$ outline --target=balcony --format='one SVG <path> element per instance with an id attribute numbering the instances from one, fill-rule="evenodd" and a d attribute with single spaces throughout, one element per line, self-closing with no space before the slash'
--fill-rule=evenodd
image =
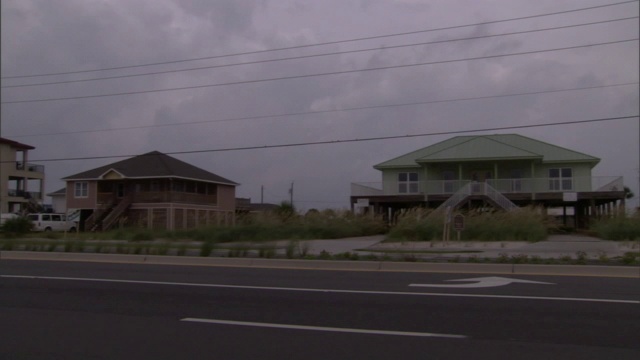
<path id="1" fill-rule="evenodd" d="M 42 200 L 42 193 L 40 192 L 26 191 L 23 190 L 9 189 L 7 195 L 10 197 L 17 197 L 21 198 L 28 199 Z"/>
<path id="2" fill-rule="evenodd" d="M 498 179 L 489 179 L 485 182 L 503 194 L 527 194 L 550 193 L 579 192 L 624 192 L 623 177 L 599 176 L 601 177 L 544 178 Z M 351 196 L 356 197 L 419 195 L 444 195 L 453 194 L 471 182 L 470 180 L 429 180 L 427 181 L 407 182 L 401 183 L 396 181 L 383 183 L 379 182 L 351 183 Z"/>
<path id="3" fill-rule="evenodd" d="M 132 194 L 132 203 L 181 203 L 207 205 L 215 205 L 217 202 L 217 196 L 204 194 L 194 193 L 176 192 L 172 191 L 166 192 L 160 192 L 151 191 L 147 192 L 139 192 Z M 110 193 L 98 193 L 98 204 L 111 204 L 117 202 L 113 193 L 109 192 Z"/>
<path id="4" fill-rule="evenodd" d="M 20 162 L 16 162 L 16 170 L 17 170 L 40 173 L 44 174 L 45 170 L 45 169 L 44 165 L 40 165 L 29 163 Z"/>

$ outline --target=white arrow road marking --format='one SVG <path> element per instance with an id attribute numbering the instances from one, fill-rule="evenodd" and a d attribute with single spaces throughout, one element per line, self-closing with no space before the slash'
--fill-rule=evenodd
<path id="1" fill-rule="evenodd" d="M 479 288 L 503 286 L 512 283 L 544 284 L 549 284 L 553 285 L 553 283 L 541 282 L 517 279 L 513 279 L 500 277 L 481 277 L 477 278 L 464 279 L 450 280 L 446 281 L 467 282 L 472 282 L 467 284 L 411 284 L 408 286 L 415 287 L 426 287 L 449 288 Z"/>
<path id="2" fill-rule="evenodd" d="M 381 295 L 388 296 L 392 295 L 401 296 L 438 297 L 490 298 L 495 299 L 516 299 L 539 300 L 562 301 L 586 302 L 640 304 L 640 301 L 635 300 L 584 298 L 573 298 L 538 296 L 503 295 L 487 294 L 449 293 L 398 292 L 394 291 L 351 290 L 345 289 L 324 289 L 306 288 L 274 287 L 242 285 L 190 283 L 135 280 L 113 279 L 62 277 L 39 276 L 27 275 L 0 275 L 0 279 L 5 278 L 18 279 L 91 282 L 114 283 L 137 284 L 160 286 L 173 286 L 236 289 L 260 290 L 271 291 L 287 291 L 319 293 L 374 295 Z"/>

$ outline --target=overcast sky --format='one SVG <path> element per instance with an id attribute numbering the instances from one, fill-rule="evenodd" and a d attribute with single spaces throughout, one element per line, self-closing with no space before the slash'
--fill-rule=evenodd
<path id="1" fill-rule="evenodd" d="M 294 1 L 280 0 L 2 0 L 1 63 L 2 83 L 1 136 L 37 147 L 31 153 L 32 162 L 46 165 L 46 192 L 52 192 L 64 186 L 61 178 L 119 160 L 119 158 L 46 162 L 37 160 L 143 154 L 155 150 L 165 153 L 382 137 L 564 122 L 639 115 L 638 2 L 562 14 L 481 25 L 475 24 L 623 2 L 619 0 L 353 0 Z M 350 183 L 382 181 L 373 165 L 456 135 L 440 135 L 319 145 L 171 155 L 241 184 L 236 195 L 260 202 L 260 188 L 264 185 L 264 202 L 278 203 L 289 198 L 288 189 L 294 181 L 294 203 L 299 209 L 349 207 Z M 474 133 L 517 133 L 602 158 L 593 175 L 622 177 L 637 196 L 631 203 L 638 204 L 639 122 L 637 118 L 590 123 Z M 359 50 L 369 51 L 93 81 L 23 87 L 10 86 L 129 75 Z M 62 73 L 184 60 L 292 47 L 298 48 L 194 61 L 62 75 L 25 78 L 6 78 L 15 76 Z M 18 101 L 100 95 L 230 83 L 234 84 L 171 91 L 38 102 L 14 103 Z M 459 41 L 451 40 L 627 18 L 632 19 L 561 29 Z M 436 101 L 578 88 L 598 88 L 495 98 L 432 103 Z M 307 77 L 299 76 L 382 67 L 390 69 Z M 626 42 L 546 52 L 538 51 L 633 39 Z M 382 107 L 347 111 L 320 112 L 430 101 L 426 104 Z M 480 57 L 489 58 L 413 66 L 401 66 Z M 491 56 L 524 52 L 531 54 L 502 57 Z M 378 36 L 410 32 L 415 34 L 388 37 Z M 345 42 L 338 41 L 372 37 L 376 39 Z M 395 47 L 436 41 L 441 43 Z M 427 33 L 420 30 L 451 28 Z M 321 46 L 297 47 L 332 42 Z M 255 82 L 260 79 L 290 78 Z M 299 115 L 265 117 L 295 113 Z"/>

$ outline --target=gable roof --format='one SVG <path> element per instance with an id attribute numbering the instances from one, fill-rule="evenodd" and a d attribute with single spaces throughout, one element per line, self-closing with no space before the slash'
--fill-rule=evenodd
<path id="1" fill-rule="evenodd" d="M 124 160 L 66 177 L 62 180 L 99 180 L 104 178 L 104 176 L 115 172 L 124 178 L 178 178 L 209 182 L 234 186 L 239 184 L 227 179 L 157 151 L 153 151 L 148 153 L 140 155 Z"/>
<path id="2" fill-rule="evenodd" d="M 6 144 L 14 148 L 22 150 L 31 150 L 35 149 L 35 147 L 15 141 L 5 138 L 0 137 L 0 144 Z"/>
<path id="3" fill-rule="evenodd" d="M 66 187 L 50 193 L 45 194 L 48 196 L 65 196 L 66 194 Z"/>
<path id="4" fill-rule="evenodd" d="M 477 161 L 502 160 L 536 160 L 545 163 L 561 163 L 574 162 L 591 163 L 592 167 L 601 160 L 595 157 L 537 140 L 516 134 L 497 134 L 494 135 L 458 136 L 389 160 L 374 166 L 375 169 L 417 167 L 423 163 Z"/>

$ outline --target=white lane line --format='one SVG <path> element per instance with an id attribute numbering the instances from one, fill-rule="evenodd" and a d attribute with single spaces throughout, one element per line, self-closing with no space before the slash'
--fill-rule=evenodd
<path id="1" fill-rule="evenodd" d="M 270 323 L 248 322 L 212 319 L 190 318 L 184 318 L 179 321 L 206 323 L 228 325 L 285 329 L 319 331 L 332 332 L 353 333 L 383 335 L 405 336 L 422 337 L 436 337 L 447 338 L 464 339 L 468 337 L 464 335 L 447 334 L 433 333 L 378 330 L 347 328 L 326 327 L 282 324 Z"/>
<path id="2" fill-rule="evenodd" d="M 636 300 L 603 299 L 585 298 L 549 297 L 508 295 L 474 294 L 440 293 L 406 292 L 375 291 L 359 290 L 324 289 L 304 288 L 278 287 L 236 285 L 193 283 L 168 282 L 133 280 L 88 278 L 66 277 L 31 276 L 21 275 L 0 275 L 0 278 L 12 278 L 31 279 L 54 280 L 117 283 L 141 284 L 156 285 L 183 286 L 217 288 L 247 289 L 258 290 L 285 291 L 332 293 L 361 294 L 382 295 L 423 296 L 457 297 L 480 298 L 513 299 L 564 301 L 589 302 L 612 303 L 635 304 L 640 304 L 640 301 Z"/>

